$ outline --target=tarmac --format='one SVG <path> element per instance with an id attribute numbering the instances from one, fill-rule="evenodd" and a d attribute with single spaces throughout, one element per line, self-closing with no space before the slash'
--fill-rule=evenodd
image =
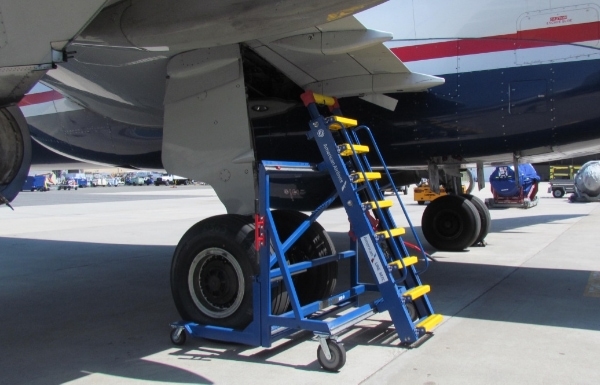
<path id="1" fill-rule="evenodd" d="M 226 212 L 209 186 L 88 188 L 75 191 L 23 192 L 13 201 L 14 211 L 0 206 L 0 383 L 7 384 L 334 384 L 406 384 L 415 385 L 470 384 L 597 384 L 600 380 L 600 260 L 597 249 L 600 244 L 600 203 L 574 203 L 551 197 L 542 182 L 539 205 L 527 210 L 514 208 L 491 210 L 492 224 L 486 247 L 472 247 L 463 252 L 438 252 L 423 244 L 435 260 L 420 277 L 433 288 L 429 297 L 436 313 L 442 314 L 445 320 L 435 328 L 433 337 L 415 349 L 400 347 L 387 313 L 377 314 L 340 335 L 347 351 L 347 363 L 337 374 L 321 370 L 316 357 L 318 342 L 305 332 L 280 341 L 267 349 L 188 337 L 185 346 L 173 346 L 169 338 L 170 323 L 180 319 L 171 297 L 169 278 L 171 258 L 176 244 L 187 229 L 201 219 Z M 328 230 L 339 251 L 346 249 L 348 222 L 343 209 L 325 212 L 318 221 Z M 416 205 L 411 195 L 401 196 L 419 235 L 423 206 Z M 401 210 L 396 204 L 396 221 L 403 226 Z M 483 199 L 491 196 L 488 189 L 474 193 Z M 340 270 L 340 286 L 344 285 L 345 269 Z"/>

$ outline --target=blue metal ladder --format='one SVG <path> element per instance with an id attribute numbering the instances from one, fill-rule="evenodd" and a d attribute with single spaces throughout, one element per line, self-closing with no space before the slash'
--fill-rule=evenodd
<path id="1" fill-rule="evenodd" d="M 355 237 L 360 241 L 368 259 L 382 299 L 377 305 L 377 311 L 388 311 L 401 341 L 405 344 L 413 344 L 433 328 L 442 320 L 442 316 L 434 313 L 427 294 L 430 290 L 430 285 L 422 285 L 415 265 L 418 261 L 417 257 L 409 255 L 406 246 L 401 237 L 406 231 L 402 228 L 397 228 L 390 211 L 391 201 L 385 200 L 377 182 L 382 173 L 372 170 L 366 155 L 372 149 L 361 144 L 356 133 L 361 130 L 366 131 L 371 142 L 371 146 L 378 156 L 382 169 L 386 173 L 412 229 L 408 216 L 370 131 L 367 127 L 357 125 L 356 121 L 342 117 L 336 99 L 313 93 L 309 91 L 301 96 L 310 114 L 310 136 L 316 141 L 324 161 L 321 166 L 328 169 L 338 193 L 348 215 Z M 327 105 L 335 115 L 327 117 L 321 116 L 317 104 Z M 371 209 L 379 225 L 379 229 L 373 229 L 373 223 L 368 214 Z M 427 264 L 425 254 L 422 259 Z M 400 274 L 393 274 L 395 269 Z"/>

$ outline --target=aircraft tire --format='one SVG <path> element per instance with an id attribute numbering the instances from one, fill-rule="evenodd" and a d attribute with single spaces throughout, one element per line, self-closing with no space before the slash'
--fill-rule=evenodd
<path id="1" fill-rule="evenodd" d="M 242 329 L 253 320 L 253 277 L 259 273 L 258 261 L 254 247 L 254 225 L 252 217 L 228 214 L 208 218 L 197 223 L 186 232 L 177 246 L 173 257 L 171 269 L 171 288 L 176 308 L 184 320 L 196 322 L 201 324 Z M 282 281 L 280 285 L 274 285 L 272 290 L 272 314 L 280 314 L 289 307 L 289 300 Z"/>
<path id="2" fill-rule="evenodd" d="M 338 262 L 332 262 L 309 269 L 303 273 L 294 275 L 293 280 L 299 300 L 302 305 L 327 298 L 332 295 L 337 282 Z M 335 254 L 335 247 L 328 234 L 319 223 L 314 222 L 286 253 L 286 258 L 291 264 Z M 280 240 L 285 241 L 300 225 L 308 216 L 298 211 L 290 210 L 274 210 L 272 213 Z"/>
<path id="3" fill-rule="evenodd" d="M 471 203 L 474 205 L 479 215 L 481 224 L 481 228 L 479 233 L 473 244 L 474 245 L 478 243 L 483 242 L 489 231 L 491 227 L 491 218 L 489 210 L 483 201 L 479 198 L 470 194 L 464 194 L 460 195 L 466 198 Z"/>
<path id="4" fill-rule="evenodd" d="M 477 210 L 473 204 L 464 197 L 456 195 L 446 195 L 436 199 L 429 203 L 422 216 L 422 229 L 424 236 L 429 243 L 438 250 L 453 251 L 461 251 L 473 244 L 480 232 L 481 228 L 481 221 Z"/>

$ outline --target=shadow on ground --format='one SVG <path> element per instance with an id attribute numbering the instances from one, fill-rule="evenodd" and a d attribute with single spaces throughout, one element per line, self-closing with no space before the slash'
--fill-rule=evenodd
<path id="1" fill-rule="evenodd" d="M 0 342 L 0 369 L 4 382 L 12 384 L 60 384 L 95 373 L 140 380 L 182 383 L 211 383 L 210 379 L 179 369 L 151 362 L 143 358 L 173 348 L 169 339 L 169 323 L 179 318 L 171 299 L 169 278 L 171 258 L 175 246 L 126 245 L 38 240 L 0 237 Z M 454 263 L 446 261 L 431 263 L 422 280 L 433 288 L 430 298 L 437 313 L 449 316 L 592 330 L 600 330 L 600 310 L 596 299 L 581 296 L 590 272 Z M 362 330 L 346 341 L 348 349 L 360 344 L 385 343 L 394 339 L 390 322 L 383 321 L 373 328 Z M 265 358 L 297 343 L 293 340 L 281 347 L 246 357 L 236 353 L 248 348 L 240 347 L 222 354 L 221 358 L 264 363 Z M 331 233 L 332 238 L 340 251 L 347 247 L 347 234 Z M 539 223 L 576 217 L 568 216 L 541 216 L 530 220 Z M 345 264 L 340 270 L 340 288 L 348 284 L 348 269 Z M 188 349 L 171 354 L 181 355 L 183 359 L 196 359 Z M 305 370 L 319 370 L 316 360 L 309 365 L 295 368 Z M 361 276 L 368 280 L 370 274 L 363 266 Z M 510 228 L 508 221 L 500 226 L 503 230 Z M 222 347 L 230 345 L 212 342 Z M 304 334 L 303 340 L 311 335 Z"/>

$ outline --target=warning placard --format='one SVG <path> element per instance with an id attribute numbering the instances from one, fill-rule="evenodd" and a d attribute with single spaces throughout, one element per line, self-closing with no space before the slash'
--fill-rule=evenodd
<path id="1" fill-rule="evenodd" d="M 366 235 L 360 238 L 364 249 L 374 272 L 378 282 L 380 284 L 388 281 L 387 269 L 385 269 L 383 265 L 375 247 L 369 235 Z"/>

